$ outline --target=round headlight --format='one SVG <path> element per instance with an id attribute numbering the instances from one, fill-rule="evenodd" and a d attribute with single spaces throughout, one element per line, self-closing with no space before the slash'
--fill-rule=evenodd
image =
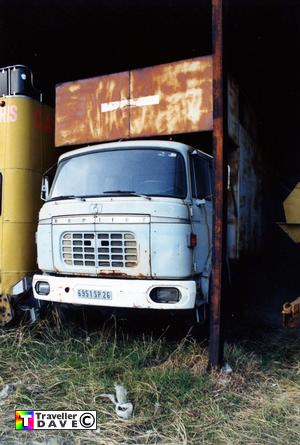
<path id="1" fill-rule="evenodd" d="M 50 286 L 48 282 L 44 281 L 38 281 L 35 285 L 35 289 L 38 294 L 41 295 L 48 295 L 50 292 Z"/>

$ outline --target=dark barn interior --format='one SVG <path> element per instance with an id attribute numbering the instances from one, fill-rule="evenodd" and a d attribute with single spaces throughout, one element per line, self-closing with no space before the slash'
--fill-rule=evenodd
<path id="1" fill-rule="evenodd" d="M 300 251 L 275 223 L 284 220 L 282 202 L 300 179 L 300 159 L 298 122 L 300 93 L 299 80 L 300 69 L 296 57 L 300 48 L 300 2 L 296 0 L 228 0 L 226 43 L 226 51 L 229 70 L 237 80 L 244 94 L 250 98 L 254 108 L 262 162 L 260 166 L 263 184 L 264 244 L 258 258 L 247 260 L 247 270 L 239 284 L 239 297 L 244 303 L 251 298 L 246 307 L 259 308 L 262 319 L 268 318 L 279 324 L 281 304 L 300 294 L 300 276 L 298 268 Z M 55 84 L 68 81 L 210 54 L 212 50 L 211 3 L 207 0 L 162 0 L 158 2 L 147 0 L 42 0 L 1 0 L 0 36 L 1 56 L 1 66 L 23 63 L 32 69 L 37 87 L 43 91 L 49 102 L 54 103 Z M 211 135 L 202 135 L 199 140 L 211 150 Z M 259 301 L 265 304 L 258 306 Z"/>

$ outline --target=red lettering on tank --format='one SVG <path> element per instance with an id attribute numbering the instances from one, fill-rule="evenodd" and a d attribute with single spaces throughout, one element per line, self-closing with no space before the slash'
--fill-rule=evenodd
<path id="1" fill-rule="evenodd" d="M 46 114 L 45 116 L 44 127 L 44 131 L 47 133 L 52 133 L 53 129 L 53 120 L 52 116 L 49 115 L 51 114 Z"/>
<path id="2" fill-rule="evenodd" d="M 34 117 L 34 124 L 37 129 L 42 129 L 42 114 L 41 110 L 39 110 L 35 112 Z"/>
<path id="3" fill-rule="evenodd" d="M 39 110 L 35 112 L 34 117 L 34 122 L 35 128 L 39 129 L 37 130 L 42 130 L 43 133 L 47 133 L 52 134 L 54 130 L 54 118 L 48 113 L 43 114 L 42 111 L 43 110 Z"/>

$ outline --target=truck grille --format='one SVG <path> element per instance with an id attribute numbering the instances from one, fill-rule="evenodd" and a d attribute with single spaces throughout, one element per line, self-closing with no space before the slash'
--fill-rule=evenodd
<path id="1" fill-rule="evenodd" d="M 137 267 L 137 249 L 136 240 L 134 234 L 126 232 L 76 232 L 65 232 L 61 239 L 61 246 L 62 258 L 65 264 L 71 266 L 102 267 L 108 268 Z"/>

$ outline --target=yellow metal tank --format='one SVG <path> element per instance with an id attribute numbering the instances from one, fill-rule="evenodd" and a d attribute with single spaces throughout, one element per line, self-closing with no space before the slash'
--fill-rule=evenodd
<path id="1" fill-rule="evenodd" d="M 42 174 L 49 166 L 55 162 L 54 139 L 54 113 L 51 108 L 41 103 L 38 92 L 33 88 L 31 72 L 25 67 L 17 66 L 3 69 L 0 76 L 0 91 L 2 87 L 2 96 L 0 100 L 0 296 L 0 324 L 4 324 L 11 320 L 13 315 L 10 303 L 12 294 L 17 294 L 27 287 L 22 285 L 22 281 L 26 277 L 30 277 L 37 268 L 35 238 L 39 210 L 41 206 L 40 194 Z M 6 88 L 8 94 L 3 94 Z M 1 79 L 1 74 L 6 77 Z"/>

